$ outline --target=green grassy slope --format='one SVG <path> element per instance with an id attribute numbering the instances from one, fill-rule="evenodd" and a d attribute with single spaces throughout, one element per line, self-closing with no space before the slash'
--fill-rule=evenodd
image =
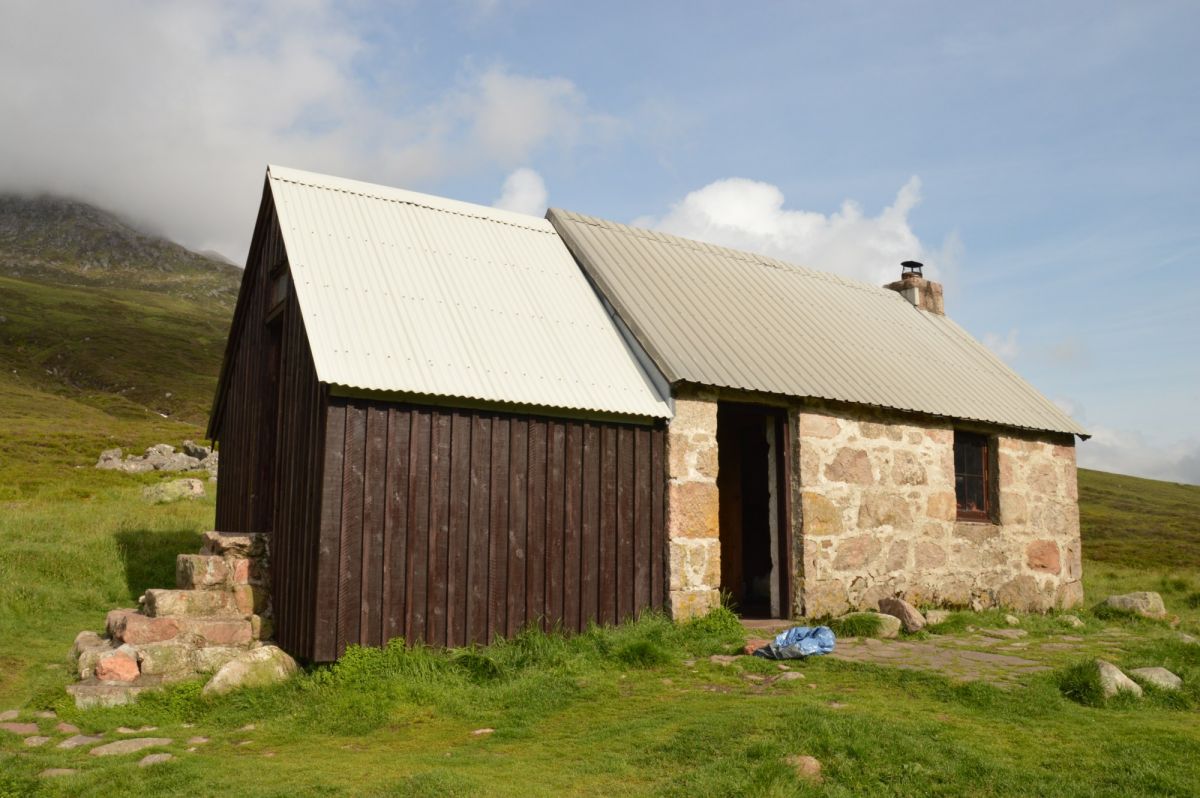
<path id="1" fill-rule="evenodd" d="M 1200 568 L 1200 487 L 1081 469 L 1079 473 L 1080 512 L 1085 558 L 1116 565 L 1142 567 L 1181 567 Z"/>

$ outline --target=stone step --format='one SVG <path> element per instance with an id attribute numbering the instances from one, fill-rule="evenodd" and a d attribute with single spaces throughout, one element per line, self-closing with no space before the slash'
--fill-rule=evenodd
<path id="1" fill-rule="evenodd" d="M 240 610 L 238 599 L 233 592 L 213 590 L 182 590 L 150 589 L 143 595 L 142 610 L 145 615 L 152 618 L 223 618 L 236 617 L 250 614 Z"/>
<path id="2" fill-rule="evenodd" d="M 67 692 L 73 697 L 77 708 L 84 709 L 117 706 L 132 702 L 140 693 L 161 688 L 163 681 L 160 676 L 141 676 L 133 683 L 110 683 L 91 678 L 66 687 Z"/>
<path id="3" fill-rule="evenodd" d="M 168 642 L 183 642 L 196 647 L 246 645 L 258 637 L 254 631 L 262 626 L 261 622 L 252 624 L 251 620 L 239 617 L 215 618 L 150 617 L 133 610 L 115 610 L 109 613 L 107 621 L 109 635 L 116 644 L 125 643 L 137 646 Z"/>
<path id="4" fill-rule="evenodd" d="M 204 533 L 201 553 L 208 555 L 247 557 L 260 557 L 266 553 L 266 541 L 265 536 L 252 533 L 245 534 L 210 531 Z"/>
<path id="5" fill-rule="evenodd" d="M 247 645 L 225 646 L 213 646 L 198 648 L 178 642 L 165 642 L 136 647 L 141 674 L 159 676 L 166 680 L 174 681 L 193 677 L 202 674 L 212 673 L 247 650 Z"/>
<path id="6" fill-rule="evenodd" d="M 208 554 L 179 554 L 176 560 L 176 576 L 177 588 L 183 590 L 212 590 L 229 589 L 241 585 L 262 584 L 261 575 L 253 560 L 247 557 L 227 556 Z"/>

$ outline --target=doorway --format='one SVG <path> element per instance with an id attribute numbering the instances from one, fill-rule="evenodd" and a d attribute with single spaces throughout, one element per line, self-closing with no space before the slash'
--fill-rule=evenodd
<path id="1" fill-rule="evenodd" d="M 721 552 L 721 589 L 729 593 L 739 614 L 748 618 L 781 618 L 790 614 L 788 536 L 786 486 L 787 459 L 785 454 L 787 414 L 781 409 L 743 403 L 719 402 L 717 418 L 719 515 Z"/>

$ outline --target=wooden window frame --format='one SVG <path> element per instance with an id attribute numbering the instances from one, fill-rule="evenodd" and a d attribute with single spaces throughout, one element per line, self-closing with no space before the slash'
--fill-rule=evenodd
<path id="1" fill-rule="evenodd" d="M 955 487 L 957 520 L 978 523 L 995 523 L 995 512 L 997 507 L 994 464 L 995 460 L 996 442 L 993 436 L 969 430 L 954 430 Z M 960 438 L 980 446 L 982 459 L 981 470 L 983 505 L 983 510 L 965 507 L 960 503 L 957 487 L 959 476 L 958 454 Z"/>

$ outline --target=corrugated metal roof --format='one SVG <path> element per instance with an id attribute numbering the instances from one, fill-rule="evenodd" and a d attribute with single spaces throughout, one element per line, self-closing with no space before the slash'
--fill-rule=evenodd
<path id="1" fill-rule="evenodd" d="M 552 226 L 545 219 L 271 165 L 268 176 L 318 377 L 323 382 L 348 389 L 403 393 L 642 417 L 670 417 L 669 404 L 655 389 Z"/>
<path id="2" fill-rule="evenodd" d="M 1087 434 L 1081 427 L 948 317 L 919 310 L 894 291 L 757 255 L 636 228 L 553 208 L 547 215 L 579 261 L 669 381 L 843 401 L 1040 430 Z"/>

